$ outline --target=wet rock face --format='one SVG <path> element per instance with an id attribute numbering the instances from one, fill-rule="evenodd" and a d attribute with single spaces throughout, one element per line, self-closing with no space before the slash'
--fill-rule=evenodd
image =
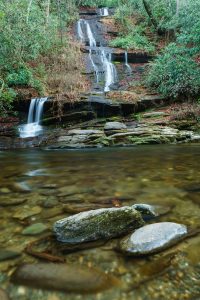
<path id="1" fill-rule="evenodd" d="M 54 231 L 58 240 L 62 242 L 74 244 L 90 241 L 101 239 L 107 239 L 119 236 L 139 227 L 141 227 L 144 223 L 140 213 L 132 207 L 125 206 L 121 208 L 108 208 L 98 209 L 80 213 L 70 217 L 57 221 L 54 225 Z"/>
<path id="2" fill-rule="evenodd" d="M 39 263 L 37 264 L 27 264 L 23 265 L 16 269 L 16 270 L 12 276 L 11 281 L 15 284 L 23 285 L 33 287 L 44 289 L 62 291 L 67 292 L 90 293 L 101 291 L 110 288 L 114 285 L 118 284 L 120 282 L 114 277 L 106 274 L 99 270 L 91 268 L 79 266 L 80 265 L 71 265 L 51 263 L 46 264 L 44 263 Z"/>
<path id="3" fill-rule="evenodd" d="M 160 222 L 162 223 L 157 223 L 144 226 L 136 230 L 133 234 L 126 238 L 121 241 L 120 246 L 120 250 L 130 255 L 140 256 L 141 255 L 147 255 L 159 252 L 175 244 L 183 238 L 187 233 L 187 228 L 185 225 L 169 222 Z"/>

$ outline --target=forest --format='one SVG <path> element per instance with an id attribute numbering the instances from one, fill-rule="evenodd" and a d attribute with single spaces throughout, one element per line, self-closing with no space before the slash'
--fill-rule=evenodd
<path id="1" fill-rule="evenodd" d="M 200 70 L 199 66 L 200 36 L 200 24 L 199 16 L 200 2 L 196 0 L 189 1 L 185 0 L 116 0 L 95 1 L 35 0 L 31 1 L 25 0 L 20 1 L 16 0 L 0 0 L 0 7 L 0 81 L 1 85 L 0 94 L 1 115 L 8 113 L 12 108 L 12 103 L 21 96 L 21 88 L 28 87 L 34 95 L 51 95 L 68 93 L 72 98 L 77 96 L 77 92 L 84 89 L 84 82 L 77 70 L 82 68 L 79 47 L 73 42 L 72 33 L 72 25 L 78 18 L 78 11 L 81 6 L 102 7 L 115 7 L 115 22 L 119 29 L 118 36 L 110 42 L 110 46 L 150 53 L 155 57 L 148 67 L 144 80 L 144 84 L 155 89 L 164 96 L 179 99 L 198 101 L 200 88 Z M 52 78 L 52 73 L 60 73 L 60 78 Z M 61 73 L 73 74 L 64 79 Z M 79 75 L 79 84 L 75 79 Z"/>

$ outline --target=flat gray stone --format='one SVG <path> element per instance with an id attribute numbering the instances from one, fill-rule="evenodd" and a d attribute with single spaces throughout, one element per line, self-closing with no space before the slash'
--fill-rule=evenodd
<path id="1" fill-rule="evenodd" d="M 124 123 L 118 122 L 107 122 L 105 125 L 104 130 L 118 130 L 127 129 L 127 127 Z"/>
<path id="2" fill-rule="evenodd" d="M 67 243 L 74 244 L 90 241 L 101 239 L 108 239 L 119 236 L 139 227 L 141 227 L 144 223 L 144 222 L 140 213 L 132 207 L 125 206 L 121 208 L 103 208 L 80 213 L 60 220 L 55 223 L 53 229 L 55 233 L 58 240 L 59 241 Z"/>
<path id="3" fill-rule="evenodd" d="M 164 112 L 148 112 L 150 113 L 145 113 L 143 114 L 143 118 L 147 118 L 162 117 L 170 115 Z"/>
<path id="4" fill-rule="evenodd" d="M 74 130 L 69 130 L 67 134 L 70 135 L 86 135 L 99 134 L 103 134 L 103 132 L 99 130 L 88 129 L 84 130 L 78 129 L 72 129 Z"/>
<path id="5" fill-rule="evenodd" d="M 161 251 L 175 244 L 183 238 L 187 233 L 187 228 L 185 225 L 169 222 L 160 222 L 162 223 L 157 223 L 144 226 L 138 229 L 131 235 L 120 242 L 120 249 L 124 252 L 130 255 L 140 256 L 141 255 L 146 255 L 156 253 Z"/>

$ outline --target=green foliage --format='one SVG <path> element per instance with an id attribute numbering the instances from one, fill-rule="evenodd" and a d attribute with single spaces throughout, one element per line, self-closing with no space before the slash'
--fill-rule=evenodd
<path id="1" fill-rule="evenodd" d="M 110 42 L 110 45 L 113 47 L 118 47 L 127 49 L 140 50 L 151 53 L 155 51 L 155 47 L 154 47 L 153 43 L 151 43 L 145 35 L 144 32 L 143 28 L 139 26 L 135 26 L 132 31 L 132 32 L 127 35 L 119 37 L 118 37 Z"/>
<path id="2" fill-rule="evenodd" d="M 8 86 L 19 86 L 19 85 L 23 86 L 25 85 L 29 85 L 31 81 L 33 78 L 32 74 L 30 70 L 26 68 L 20 68 L 20 69 L 9 74 L 8 75 L 6 78 L 6 83 L 7 81 Z"/>
<path id="3" fill-rule="evenodd" d="M 16 92 L 12 89 L 11 88 L 7 88 L 3 91 L 0 91 L 0 114 L 1 116 L 5 116 L 8 110 L 10 110 L 12 107 L 12 103 L 16 96 Z"/>
<path id="4" fill-rule="evenodd" d="M 14 98 L 14 93 L 9 99 L 10 91 L 5 89 L 8 87 L 26 86 L 35 88 L 39 93 L 43 93 L 42 81 L 43 83 L 44 71 L 42 75 L 39 69 L 37 70 L 39 64 L 37 62 L 41 57 L 51 55 L 66 44 L 66 30 L 69 23 L 75 20 L 77 16 L 74 1 L 70 0 L 69 1 L 59 0 L 59 4 L 57 0 L 50 0 L 49 13 L 47 13 L 47 1 L 38 1 L 16 0 L 14 1 L 0 0 L 0 74 L 5 84 L 1 94 L 0 102 L 2 102 L 3 107 L 6 107 L 5 102 L 9 102 L 8 108 L 12 102 L 8 100 Z"/>
<path id="5" fill-rule="evenodd" d="M 148 86 L 156 88 L 162 94 L 167 97 L 172 97 L 176 98 L 180 96 L 187 98 L 197 95 L 200 91 L 200 69 L 196 63 L 185 48 L 178 46 L 174 43 L 170 43 L 168 47 L 166 47 L 162 54 L 159 55 L 151 65 L 146 79 Z"/>
<path id="6" fill-rule="evenodd" d="M 184 5 L 180 11 L 179 17 L 178 20 L 178 25 L 180 29 L 179 33 L 177 35 L 177 42 L 182 44 L 189 48 L 192 54 L 198 54 L 200 51 L 200 17 L 199 19 L 200 4 L 199 0 L 192 0 L 189 5 Z"/>
<path id="7" fill-rule="evenodd" d="M 114 7 L 118 5 L 119 3 L 119 1 L 117 0 L 80 0 L 76 1 L 76 3 L 78 6 L 82 6 L 99 7 Z"/>

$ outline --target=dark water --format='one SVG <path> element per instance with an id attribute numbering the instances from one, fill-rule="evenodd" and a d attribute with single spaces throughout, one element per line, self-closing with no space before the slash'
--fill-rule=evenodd
<path id="1" fill-rule="evenodd" d="M 46 292 L 39 290 L 16 286 L 9 283 L 9 278 L 16 265 L 26 262 L 37 262 L 38 260 L 24 253 L 23 250 L 27 244 L 44 235 L 32 236 L 26 236 L 21 233 L 28 225 L 41 222 L 47 226 L 50 232 L 53 224 L 56 220 L 71 214 L 63 211 L 63 204 L 73 211 L 84 207 L 84 206 L 92 208 L 119 205 L 127 205 L 138 203 L 159 204 L 170 209 L 169 213 L 160 217 L 159 221 L 173 221 L 185 224 L 194 229 L 200 227 L 200 145 L 164 146 L 152 146 L 118 149 L 89 150 L 85 151 L 47 151 L 35 150 L 12 152 L 0 152 L 0 205 L 1 223 L 0 248 L 11 249 L 23 253 L 19 258 L 7 260 L 0 262 L 0 282 L 2 287 L 7 289 L 12 299 L 44 299 L 53 300 L 66 299 L 66 294 L 54 292 Z M 198 299 L 200 279 L 200 267 L 199 258 L 200 236 L 195 236 L 164 252 L 147 258 L 139 259 L 123 257 L 113 250 L 113 244 L 117 241 L 112 241 L 105 245 L 100 247 L 69 254 L 67 258 L 68 263 L 77 262 L 81 265 L 91 265 L 116 276 L 123 283 L 119 287 L 93 295 L 67 295 L 67 299 Z M 24 203 L 20 204 L 16 201 L 24 199 Z"/>

